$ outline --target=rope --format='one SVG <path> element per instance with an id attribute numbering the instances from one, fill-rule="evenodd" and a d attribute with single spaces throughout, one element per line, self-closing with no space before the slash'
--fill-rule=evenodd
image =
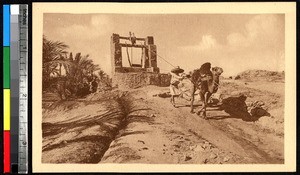
<path id="1" fill-rule="evenodd" d="M 175 66 L 169 62 L 161 56 L 159 55 L 155 52 L 151 50 L 149 50 L 158 56 L 160 58 L 170 65 L 175 68 Z"/>
<path id="2" fill-rule="evenodd" d="M 168 72 L 171 70 L 161 69 L 160 67 L 160 70 Z"/>
<path id="3" fill-rule="evenodd" d="M 130 59 L 132 63 L 133 60 L 133 48 L 131 46 L 131 56 Z"/>
<path id="4" fill-rule="evenodd" d="M 126 48 L 128 60 L 130 67 L 132 67 L 132 64 L 131 63 L 129 54 L 127 45 L 126 46 Z M 127 43 L 125 42 L 126 45 Z"/>
<path id="5" fill-rule="evenodd" d="M 144 48 L 142 48 L 141 60 L 141 64 L 143 67 L 143 60 L 144 52 Z"/>
<path id="6" fill-rule="evenodd" d="M 218 87 L 221 85 L 215 81 L 214 80 L 214 84 L 218 85 L 216 86 Z"/>

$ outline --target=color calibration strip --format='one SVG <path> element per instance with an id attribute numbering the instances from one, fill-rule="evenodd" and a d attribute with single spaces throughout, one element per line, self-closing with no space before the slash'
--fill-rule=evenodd
<path id="1" fill-rule="evenodd" d="M 3 169 L 0 173 L 15 173 L 24 174 L 28 173 L 28 95 L 27 97 L 28 91 L 28 6 L 24 4 L 16 5 L 11 5 L 7 4 L 3 6 L 3 98 L 3 130 Z"/>
<path id="2" fill-rule="evenodd" d="M 10 168 L 11 163 L 10 160 L 10 112 L 11 108 L 10 101 L 10 5 L 3 5 L 3 98 L 3 106 L 3 113 L 4 111 L 3 118 L 4 127 L 3 140 L 4 147 L 3 152 L 4 164 L 3 169 L 4 173 L 10 173 L 11 169 Z"/>

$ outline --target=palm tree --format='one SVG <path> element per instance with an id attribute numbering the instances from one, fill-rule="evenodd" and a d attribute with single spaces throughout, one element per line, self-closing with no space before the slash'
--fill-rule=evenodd
<path id="1" fill-rule="evenodd" d="M 72 51 L 71 53 L 67 53 L 66 48 L 67 50 L 68 46 L 62 42 L 58 41 L 52 41 L 43 36 L 43 90 L 50 86 L 55 87 L 56 92 L 58 93 L 61 99 L 65 99 L 71 96 L 81 96 L 84 94 L 90 93 L 89 88 L 89 80 L 90 82 L 97 76 L 93 73 L 100 70 L 99 66 L 94 64 L 93 61 L 89 57 L 89 55 L 82 56 L 81 53 L 76 53 L 74 58 Z M 64 69 L 65 74 L 61 73 Z M 49 88 L 53 91 L 54 89 Z"/>
<path id="2" fill-rule="evenodd" d="M 62 42 L 58 41 L 52 41 L 47 39 L 46 36 L 43 36 L 43 51 L 42 55 L 43 63 L 43 82 L 44 88 L 48 87 L 51 79 L 51 76 L 57 76 L 55 75 L 61 76 L 61 66 L 69 64 L 69 62 L 65 60 L 64 61 L 64 57 L 67 53 L 66 48 L 67 50 L 68 46 Z"/>

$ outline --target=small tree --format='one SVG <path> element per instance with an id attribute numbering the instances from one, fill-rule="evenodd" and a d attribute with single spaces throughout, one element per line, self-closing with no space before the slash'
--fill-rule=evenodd
<path id="1" fill-rule="evenodd" d="M 112 83 L 111 79 L 103 70 L 99 70 L 98 74 L 99 78 L 99 84 L 102 88 L 107 89 L 111 89 L 112 87 Z"/>

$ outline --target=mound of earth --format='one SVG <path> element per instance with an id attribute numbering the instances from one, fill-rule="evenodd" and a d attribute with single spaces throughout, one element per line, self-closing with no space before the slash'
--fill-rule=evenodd
<path id="1" fill-rule="evenodd" d="M 73 101 L 58 101 L 43 109 L 42 132 L 43 138 L 42 145 L 42 163 L 98 163 L 108 148 L 111 142 L 115 137 L 118 132 L 123 125 L 123 122 L 125 115 L 120 100 L 125 94 L 117 92 L 97 93 L 90 95 L 84 99 Z"/>
<path id="2" fill-rule="evenodd" d="M 259 81 L 257 80 L 272 82 L 284 82 L 285 78 L 285 74 L 284 71 L 280 72 L 275 71 L 261 70 L 246 70 L 246 71 L 239 73 L 236 77 L 236 79 L 240 79 L 250 81 Z M 238 77 L 240 78 L 237 78 Z"/>

